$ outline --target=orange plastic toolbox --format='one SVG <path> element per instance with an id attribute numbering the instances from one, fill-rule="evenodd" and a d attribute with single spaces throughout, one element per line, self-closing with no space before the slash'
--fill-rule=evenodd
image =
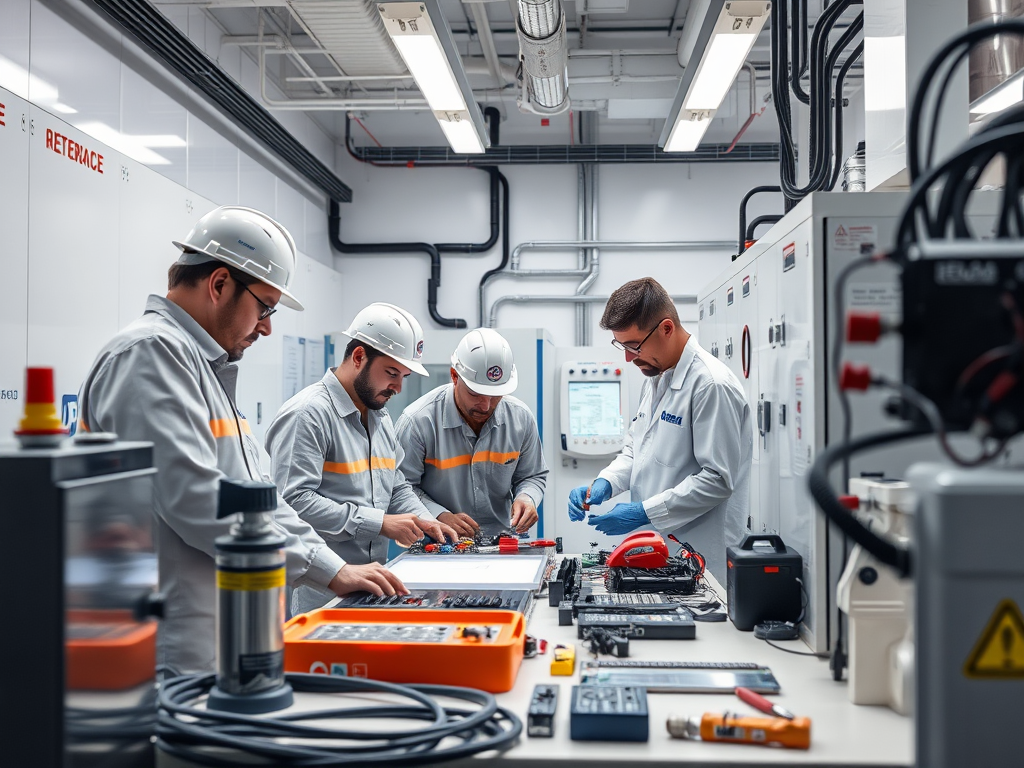
<path id="1" fill-rule="evenodd" d="M 521 613 L 512 611 L 462 610 L 408 610 L 336 609 L 319 610 L 297 616 L 285 624 L 285 670 L 291 672 L 334 674 L 407 684 L 412 683 L 460 685 L 496 693 L 512 689 L 524 653 L 525 619 Z"/>
<path id="2" fill-rule="evenodd" d="M 129 610 L 73 610 L 66 611 L 66 662 L 67 687 L 72 690 L 122 690 L 134 687 L 152 679 L 155 675 L 157 623 L 136 621 Z"/>

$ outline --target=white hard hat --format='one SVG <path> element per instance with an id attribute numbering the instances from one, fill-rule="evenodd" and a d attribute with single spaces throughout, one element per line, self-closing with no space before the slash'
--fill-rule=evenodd
<path id="1" fill-rule="evenodd" d="M 518 375 L 513 360 L 512 350 L 507 340 L 491 328 L 479 328 L 471 331 L 462 338 L 451 358 L 451 365 L 470 390 L 478 394 L 489 396 L 504 396 L 512 393 L 517 389 Z"/>
<path id="2" fill-rule="evenodd" d="M 414 372 L 425 376 L 429 375 L 421 363 L 424 342 L 422 328 L 413 315 L 405 310 L 388 303 L 376 302 L 359 311 L 344 334 L 350 338 L 365 344 L 387 355 Z"/>
<path id="3" fill-rule="evenodd" d="M 282 292 L 281 304 L 302 312 L 304 306 L 287 290 L 296 270 L 296 248 L 293 238 L 283 226 L 268 216 L 254 209 L 237 206 L 221 206 L 208 213 L 199 220 L 183 241 L 171 241 L 183 252 L 177 263 L 194 264 L 208 263 L 211 259 L 222 261 Z"/>

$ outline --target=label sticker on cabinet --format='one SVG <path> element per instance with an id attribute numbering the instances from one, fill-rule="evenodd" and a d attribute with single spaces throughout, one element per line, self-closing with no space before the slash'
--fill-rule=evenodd
<path id="1" fill-rule="evenodd" d="M 794 268 L 796 263 L 795 254 L 795 241 L 783 247 L 783 271 L 785 272 Z"/>
<path id="2" fill-rule="evenodd" d="M 877 228 L 875 224 L 855 225 L 850 224 L 844 225 L 840 223 L 836 225 L 832 231 L 832 246 L 835 251 L 867 256 L 875 252 L 877 240 Z"/>

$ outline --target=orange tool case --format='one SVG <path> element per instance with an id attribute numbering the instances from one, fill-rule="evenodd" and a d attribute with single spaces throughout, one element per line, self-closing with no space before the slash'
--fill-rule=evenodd
<path id="1" fill-rule="evenodd" d="M 435 684 L 460 685 L 497 693 L 512 689 L 524 653 L 525 619 L 520 612 L 477 610 L 404 610 L 396 608 L 386 611 L 367 609 L 322 609 L 294 617 L 284 626 L 285 670 L 291 672 L 335 674 L 407 684 Z"/>
<path id="2" fill-rule="evenodd" d="M 156 622 L 137 622 L 128 610 L 72 610 L 66 612 L 66 662 L 67 688 L 73 690 L 124 690 L 154 679 L 156 664 Z"/>

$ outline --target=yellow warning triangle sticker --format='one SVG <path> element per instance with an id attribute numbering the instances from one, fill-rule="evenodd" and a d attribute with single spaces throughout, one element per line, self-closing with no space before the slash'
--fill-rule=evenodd
<path id="1" fill-rule="evenodd" d="M 1024 617 L 1014 601 L 1006 599 L 1000 602 L 964 665 L 963 672 L 966 677 L 986 679 L 1017 679 L 1024 678 Z"/>

